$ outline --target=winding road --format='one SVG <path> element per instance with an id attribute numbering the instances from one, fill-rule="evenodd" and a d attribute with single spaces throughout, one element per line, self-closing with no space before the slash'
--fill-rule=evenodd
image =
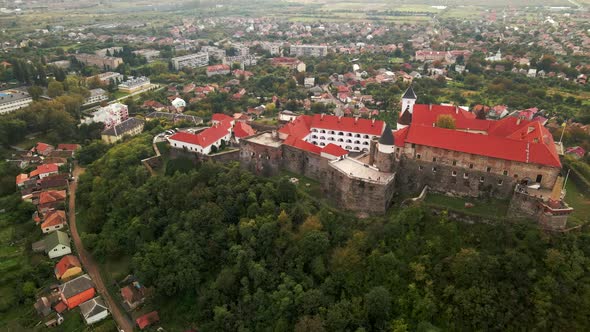
<path id="1" fill-rule="evenodd" d="M 102 297 L 108 304 L 109 309 L 120 330 L 126 332 L 132 332 L 134 325 L 125 313 L 121 311 L 121 310 L 106 288 L 101 276 L 98 266 L 91 255 L 85 249 L 78 233 L 76 223 L 75 205 L 77 184 L 79 175 L 83 173 L 85 169 L 80 167 L 76 164 L 73 172 L 73 176 L 75 180 L 70 182 L 69 187 L 69 225 L 72 237 L 81 262 L 85 269 L 92 279 L 98 291 Z"/>

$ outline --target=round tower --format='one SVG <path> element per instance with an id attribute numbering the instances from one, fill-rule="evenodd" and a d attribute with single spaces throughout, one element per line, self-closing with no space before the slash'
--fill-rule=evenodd
<path id="1" fill-rule="evenodd" d="M 374 163 L 376 167 L 380 170 L 384 172 L 392 172 L 393 168 L 395 149 L 394 138 L 390 125 L 386 124 L 384 131 L 379 139 L 375 153 Z"/>
<path id="2" fill-rule="evenodd" d="M 401 109 L 397 123 L 397 131 L 406 127 L 411 123 L 413 111 L 413 107 L 417 99 L 417 97 L 413 89 L 412 85 L 410 85 L 403 95 L 401 101 L 402 102 Z"/>

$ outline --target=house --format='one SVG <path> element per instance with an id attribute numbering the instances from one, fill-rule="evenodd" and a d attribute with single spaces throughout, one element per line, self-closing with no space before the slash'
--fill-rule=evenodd
<path id="1" fill-rule="evenodd" d="M 54 189 L 55 190 L 62 189 L 66 189 L 68 182 L 68 174 L 53 174 L 55 175 L 50 175 L 43 178 L 37 181 L 37 189 L 42 190 Z"/>
<path id="2" fill-rule="evenodd" d="M 92 89 L 89 91 L 90 93 L 89 97 L 87 97 L 84 104 L 82 105 L 89 105 L 97 103 L 108 100 L 108 96 L 106 91 L 101 88 L 95 88 L 97 89 Z"/>
<path id="3" fill-rule="evenodd" d="M 254 135 L 256 133 L 254 129 L 251 126 L 244 122 L 237 122 L 233 129 L 234 137 L 237 143 L 242 138 Z"/>
<path id="4" fill-rule="evenodd" d="M 58 280 L 67 280 L 77 275 L 82 273 L 81 263 L 76 256 L 71 255 L 67 255 L 63 257 L 59 261 L 55 266 L 54 271 L 55 275 Z"/>
<path id="5" fill-rule="evenodd" d="M 118 85 L 118 89 L 122 92 L 129 94 L 148 89 L 152 86 L 149 78 L 144 76 L 136 77 L 137 78 L 132 77 Z"/>
<path id="6" fill-rule="evenodd" d="M 278 120 L 281 122 L 290 122 L 296 119 L 299 115 L 299 114 L 293 112 L 288 110 L 283 110 L 285 111 L 281 111 L 278 116 Z"/>
<path id="7" fill-rule="evenodd" d="M 295 70 L 295 69 L 299 72 L 305 72 L 306 70 L 306 65 L 300 60 L 296 58 L 282 57 L 271 58 L 271 65 L 275 66 L 284 67 L 289 68 L 287 69 Z"/>
<path id="8" fill-rule="evenodd" d="M 47 253 L 50 258 L 55 258 L 63 256 L 71 253 L 70 240 L 69 236 L 64 232 L 58 230 L 47 235 L 43 241 L 45 246 L 45 253 Z"/>
<path id="9" fill-rule="evenodd" d="M 535 69 L 529 69 L 527 73 L 527 77 L 533 78 L 537 76 L 537 70 Z"/>
<path id="10" fill-rule="evenodd" d="M 132 310 L 144 302 L 145 298 L 145 288 L 139 282 L 135 281 L 135 282 L 120 289 L 120 292 L 123 299 L 124 305 L 128 310 Z"/>
<path id="11" fill-rule="evenodd" d="M 147 100 L 149 101 L 145 101 L 142 106 L 143 109 L 152 109 L 156 111 L 160 111 L 166 108 L 166 106 L 156 101 L 152 100 Z"/>
<path id="12" fill-rule="evenodd" d="M 78 144 L 58 144 L 56 151 L 75 151 L 81 148 L 82 147 Z"/>
<path id="13" fill-rule="evenodd" d="M 224 121 L 204 130 L 197 134 L 193 134 L 185 132 L 179 132 L 169 137 L 168 142 L 172 148 L 182 149 L 188 152 L 192 152 L 202 154 L 208 154 L 217 149 L 221 146 L 222 142 L 228 142 L 231 137 L 231 128 L 234 120 L 230 117 L 231 121 Z"/>
<path id="14" fill-rule="evenodd" d="M 29 177 L 28 174 L 20 174 L 16 176 L 16 184 L 19 189 L 25 186 L 25 182 L 27 181 Z"/>
<path id="15" fill-rule="evenodd" d="M 39 166 L 29 174 L 30 179 L 31 178 L 35 178 L 36 177 L 40 179 L 42 179 L 45 177 L 50 176 L 48 175 L 58 174 L 58 170 L 59 168 L 57 164 L 53 163 L 50 164 L 43 164 Z"/>
<path id="16" fill-rule="evenodd" d="M 38 210 L 45 211 L 50 209 L 54 209 L 58 208 L 64 204 L 66 197 L 66 190 L 49 190 L 40 193 L 38 198 L 37 205 Z"/>
<path id="17" fill-rule="evenodd" d="M 95 287 L 93 282 L 88 274 L 84 274 L 59 286 L 61 301 L 65 304 L 68 309 L 72 309 L 87 301 L 91 299 L 95 296 Z"/>
<path id="18" fill-rule="evenodd" d="M 172 106 L 173 106 L 180 112 L 182 112 L 186 106 L 186 102 L 182 99 L 177 97 L 171 102 Z"/>
<path id="19" fill-rule="evenodd" d="M 218 65 L 208 66 L 206 70 L 207 77 L 210 77 L 216 75 L 226 75 L 230 73 L 230 66 L 226 64 L 220 64 Z"/>
<path id="20" fill-rule="evenodd" d="M 104 302 L 100 296 L 99 296 L 80 304 L 80 311 L 85 323 L 88 325 L 90 325 L 100 321 L 109 316 L 109 312 Z"/>
<path id="21" fill-rule="evenodd" d="M 142 330 L 149 326 L 158 322 L 160 321 L 159 316 L 157 311 L 153 311 L 149 313 L 139 317 L 136 319 L 136 323 L 138 327 Z"/>
<path id="22" fill-rule="evenodd" d="M 51 210 L 53 211 L 48 211 L 45 215 L 44 219 L 40 225 L 41 229 L 44 234 L 50 233 L 63 228 L 67 225 L 67 223 L 65 211 L 61 210 Z"/>
<path id="23" fill-rule="evenodd" d="M 315 84 L 315 78 L 313 77 L 306 77 L 304 80 L 304 87 L 306 88 L 310 88 L 314 86 Z"/>
<path id="24" fill-rule="evenodd" d="M 116 125 L 101 132 L 101 139 L 105 142 L 109 144 L 113 144 L 121 139 L 126 136 L 134 136 L 140 134 L 143 130 L 145 121 L 137 118 L 130 118 Z"/>
<path id="25" fill-rule="evenodd" d="M 584 157 L 586 153 L 585 149 L 579 146 L 573 146 L 575 147 L 570 147 L 566 149 L 565 154 L 573 157 L 576 159 L 580 159 Z"/>
<path id="26" fill-rule="evenodd" d="M 38 142 L 35 147 L 34 146 L 31 150 L 32 153 L 35 153 L 42 156 L 48 156 L 54 149 L 55 148 L 51 145 L 45 143 L 39 142 Z"/>
<path id="27" fill-rule="evenodd" d="M 224 122 L 230 122 L 232 126 L 235 124 L 235 120 L 231 117 L 222 113 L 215 113 L 212 115 L 212 119 L 211 121 L 213 125 L 218 125 Z"/>
<path id="28" fill-rule="evenodd" d="M 119 103 L 115 103 L 104 107 L 100 107 L 97 111 L 93 112 L 90 117 L 85 118 L 82 122 L 88 124 L 92 123 L 101 122 L 104 124 L 105 128 L 109 128 L 126 120 L 129 116 L 128 108 L 127 105 Z"/>

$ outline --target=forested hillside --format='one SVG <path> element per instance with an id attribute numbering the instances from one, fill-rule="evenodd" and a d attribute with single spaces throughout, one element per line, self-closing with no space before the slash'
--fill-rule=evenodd
<path id="1" fill-rule="evenodd" d="M 80 221 L 88 232 L 84 237 L 85 244 L 106 260 L 132 255 L 132 271 L 156 291 L 152 302 L 159 309 L 163 324 L 182 330 L 191 327 L 204 331 L 331 331 L 534 330 L 581 331 L 590 328 L 590 238 L 586 230 L 582 234 L 548 235 L 541 232 L 534 225 L 513 224 L 509 221 L 499 225 L 465 224 L 450 220 L 445 216 L 432 216 L 425 208 L 415 207 L 393 212 L 387 217 L 359 219 L 315 202 L 285 178 L 258 178 L 235 165 L 203 164 L 184 173 L 151 177 L 138 161 L 150 154 L 150 136 L 142 136 L 110 149 L 105 156 L 93 163 L 80 179 L 79 196 Z"/>

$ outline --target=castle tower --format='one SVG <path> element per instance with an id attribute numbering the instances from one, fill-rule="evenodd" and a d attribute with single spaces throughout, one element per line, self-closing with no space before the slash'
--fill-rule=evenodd
<path id="1" fill-rule="evenodd" d="M 413 107 L 417 99 L 417 97 L 413 89 L 412 85 L 410 85 L 403 95 L 401 100 L 402 102 L 402 106 L 397 123 L 397 131 L 406 127 L 411 123 L 413 111 Z"/>
<path id="2" fill-rule="evenodd" d="M 377 151 L 375 151 L 374 164 L 380 171 L 387 172 L 391 172 L 393 168 L 394 155 L 395 151 L 394 137 L 391 130 L 390 126 L 386 124 L 385 128 L 378 142 Z"/>

